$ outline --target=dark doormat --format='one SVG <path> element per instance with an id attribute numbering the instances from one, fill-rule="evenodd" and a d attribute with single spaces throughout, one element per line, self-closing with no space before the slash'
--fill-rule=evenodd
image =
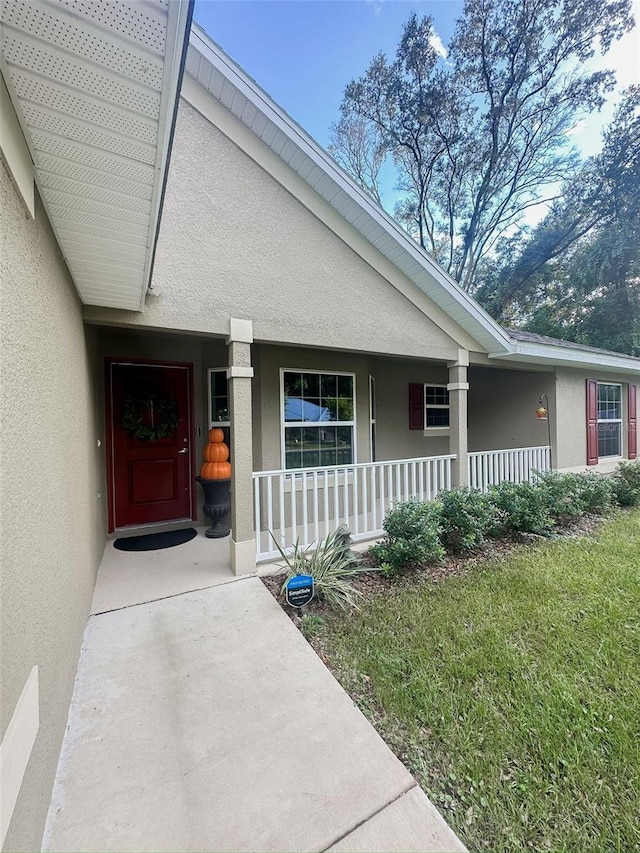
<path id="1" fill-rule="evenodd" d="M 119 538 L 115 540 L 114 547 L 119 550 L 128 551 L 146 551 L 164 549 L 185 543 L 197 536 L 197 531 L 193 528 L 189 528 L 180 530 L 156 533 L 125 538 Z"/>

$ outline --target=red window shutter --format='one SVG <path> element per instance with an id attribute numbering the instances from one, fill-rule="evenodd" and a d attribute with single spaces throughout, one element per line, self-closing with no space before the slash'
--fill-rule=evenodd
<path id="1" fill-rule="evenodd" d="M 424 385 L 417 383 L 409 383 L 409 430 L 424 430 Z"/>
<path id="2" fill-rule="evenodd" d="M 597 385 L 597 381 L 588 379 L 586 383 L 586 408 L 587 430 L 587 465 L 596 465 L 598 462 L 598 428 L 597 419 L 598 413 L 597 402 L 598 398 Z"/>
<path id="3" fill-rule="evenodd" d="M 628 414 L 628 459 L 637 459 L 637 389 L 636 385 L 629 384 L 628 389 L 628 404 L 627 408 Z"/>

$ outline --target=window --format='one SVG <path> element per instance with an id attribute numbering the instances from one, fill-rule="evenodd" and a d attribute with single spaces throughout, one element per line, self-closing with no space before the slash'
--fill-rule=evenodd
<path id="1" fill-rule="evenodd" d="M 597 383 L 597 419 L 598 441 L 598 458 L 622 456 L 622 386 L 619 384 Z"/>
<path id="2" fill-rule="evenodd" d="M 424 385 L 424 392 L 425 409 L 424 424 L 424 429 L 437 428 L 448 428 L 450 424 L 450 415 L 449 392 L 446 385 Z"/>
<path id="3" fill-rule="evenodd" d="M 624 446 L 624 435 L 626 432 L 626 451 L 629 459 L 637 459 L 637 388 L 635 384 L 607 383 L 591 379 L 586 379 L 587 465 L 597 465 L 600 458 L 610 460 L 622 457 Z M 624 410 L 622 405 L 623 388 L 626 388 Z M 623 423 L 623 410 L 626 423 Z"/>
<path id="4" fill-rule="evenodd" d="M 216 426 L 222 428 L 225 436 L 224 441 L 228 446 L 230 439 L 230 407 L 228 393 L 228 383 L 226 374 L 227 368 L 214 368 L 208 370 L 209 428 Z"/>
<path id="5" fill-rule="evenodd" d="M 355 374 L 340 374 L 285 369 L 281 371 L 282 393 L 283 452 L 285 469 L 327 466 L 353 463 L 355 458 L 354 437 L 355 415 Z"/>
<path id="6" fill-rule="evenodd" d="M 372 462 L 376 462 L 376 408 L 375 385 L 375 379 L 370 374 L 369 379 L 369 402 L 370 424 L 370 458 Z"/>
<path id="7" fill-rule="evenodd" d="M 433 430 L 435 435 L 447 435 L 450 424 L 450 401 L 448 388 L 446 384 L 437 384 L 409 383 L 409 430 L 415 430 L 426 431 Z"/>

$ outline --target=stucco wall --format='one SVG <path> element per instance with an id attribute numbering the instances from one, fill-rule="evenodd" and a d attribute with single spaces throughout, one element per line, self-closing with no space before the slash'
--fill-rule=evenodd
<path id="1" fill-rule="evenodd" d="M 587 440 L 586 415 L 586 379 L 594 379 L 600 382 L 622 383 L 623 422 L 623 456 L 628 456 L 626 425 L 628 421 L 627 398 L 628 377 L 591 370 L 572 370 L 558 368 L 557 373 L 558 429 L 558 464 L 560 468 L 586 468 Z M 609 463 L 604 459 L 597 467 L 606 469 Z M 640 382 L 632 382 L 640 393 Z"/>
<path id="2" fill-rule="evenodd" d="M 253 319 L 255 340 L 418 356 L 454 359 L 457 347 L 448 336 L 261 167 L 187 102 L 181 100 L 154 269 L 153 282 L 155 295 L 147 299 L 144 313 L 139 314 L 87 308 L 87 315 L 96 320 L 227 335 L 229 317 Z"/>
<path id="3" fill-rule="evenodd" d="M 376 384 L 376 444 L 378 460 L 410 458 L 415 458 L 448 454 L 450 443 L 448 435 L 425 435 L 423 430 L 409 430 L 408 405 L 409 383 L 421 383 L 448 384 L 448 371 L 446 363 L 435 363 L 424 361 L 411 361 L 380 359 L 372 359 L 370 370 Z"/>
<path id="4" fill-rule="evenodd" d="M 552 435 L 552 446 L 555 442 L 555 375 L 551 372 L 537 372 L 478 367 L 472 365 L 468 372 L 469 383 L 468 402 L 468 448 L 470 452 L 546 445 L 548 441 L 548 422 L 536 420 L 535 413 L 541 394 L 546 393 L 550 403 Z"/>
<path id="5" fill-rule="evenodd" d="M 1 422 L 0 509 L 2 532 L 0 539 L 1 594 L 1 675 L 0 728 L 3 737 L 32 666 L 39 666 L 40 694 L 40 727 L 5 844 L 5 850 L 34 850 L 39 848 L 72 691 L 79 651 L 104 540 L 99 471 L 100 459 L 96 443 L 90 361 L 80 305 L 39 199 L 34 222 L 28 214 L 1 164 L 0 169 L 0 414 Z"/>

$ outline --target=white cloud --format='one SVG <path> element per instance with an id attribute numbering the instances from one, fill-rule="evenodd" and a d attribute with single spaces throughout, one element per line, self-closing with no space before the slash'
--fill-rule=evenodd
<path id="1" fill-rule="evenodd" d="M 635 20 L 635 27 L 612 45 L 606 56 L 597 56 L 588 64 L 591 71 L 610 69 L 615 72 L 617 81 L 614 91 L 608 95 L 607 101 L 600 112 L 594 112 L 577 124 L 582 126 L 575 132 L 580 136 L 575 140 L 581 149 L 584 156 L 594 155 L 600 151 L 602 143 L 601 132 L 611 121 L 622 90 L 632 84 L 640 84 L 640 0 L 633 0 L 632 9 Z"/>
<path id="2" fill-rule="evenodd" d="M 609 68 L 615 71 L 618 83 L 618 88 L 625 88 L 632 84 L 640 84 L 640 0 L 634 0 L 632 7 L 633 14 L 636 22 L 633 30 L 625 35 L 618 41 L 614 43 L 607 55 L 600 60 L 600 67 Z"/>
<path id="3" fill-rule="evenodd" d="M 439 35 L 434 31 L 430 39 L 430 43 L 431 47 L 435 50 L 436 54 L 446 60 L 447 54 L 447 50 L 441 39 Z"/>
<path id="4" fill-rule="evenodd" d="M 366 3 L 373 7 L 374 12 L 374 16 L 377 17 L 381 14 L 383 6 L 384 0 L 365 0 Z"/>
<path id="5" fill-rule="evenodd" d="M 583 118 L 565 132 L 565 136 L 573 136 L 582 133 L 587 127 L 587 123 Z"/>

